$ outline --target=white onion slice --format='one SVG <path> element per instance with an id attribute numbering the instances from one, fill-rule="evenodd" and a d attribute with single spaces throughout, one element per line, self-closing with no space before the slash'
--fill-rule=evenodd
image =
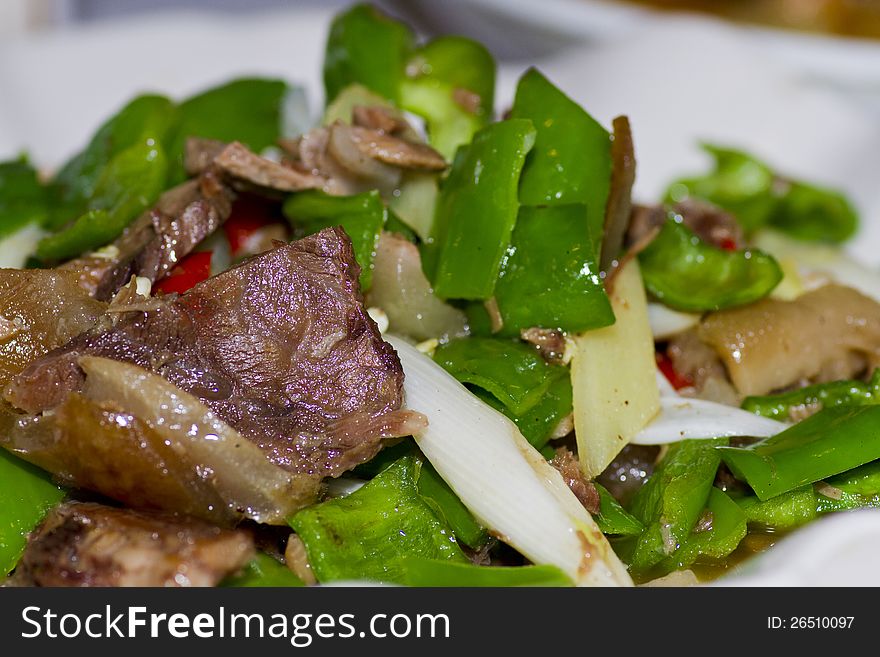
<path id="1" fill-rule="evenodd" d="M 648 318 L 652 333 L 655 340 L 666 340 L 698 324 L 701 318 L 701 314 L 679 312 L 657 302 L 649 302 L 647 306 Z"/>
<path id="2" fill-rule="evenodd" d="M 514 547 L 534 563 L 555 565 L 565 572 L 579 585 L 632 585 L 629 575 L 590 515 L 566 485 L 561 476 L 522 436 L 514 423 L 481 401 L 438 365 L 400 338 L 385 336 L 399 354 L 406 376 L 404 385 L 407 407 L 425 414 L 429 420 L 429 426 L 415 438 L 423 453 L 478 520 L 502 541 Z"/>
<path id="3" fill-rule="evenodd" d="M 21 268 L 25 265 L 28 255 L 33 253 L 37 244 L 46 234 L 37 224 L 29 224 L 4 238 L 0 242 L 0 268 Z"/>
<path id="4" fill-rule="evenodd" d="M 787 424 L 751 413 L 738 408 L 710 401 L 683 397 L 677 394 L 662 374 L 658 371 L 657 379 L 661 394 L 660 403 L 661 413 L 630 441 L 634 444 L 645 445 L 653 445 L 664 444 L 686 439 L 740 436 L 767 437 L 777 434 L 787 428 Z"/>

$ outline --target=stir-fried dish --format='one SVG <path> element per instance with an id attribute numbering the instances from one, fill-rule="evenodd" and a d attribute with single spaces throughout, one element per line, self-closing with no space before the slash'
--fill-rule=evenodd
<path id="1" fill-rule="evenodd" d="M 359 4 L 334 18 L 324 66 L 326 105 L 320 121 L 309 121 L 300 89 L 269 79 L 239 79 L 182 101 L 139 95 L 104 123 L 83 150 L 51 175 L 40 174 L 25 157 L 0 164 L 0 394 L 0 562 L 7 585 L 280 586 L 362 580 L 416 586 L 627 585 L 665 578 L 680 584 L 711 580 L 819 515 L 880 504 L 880 278 L 842 254 L 839 246 L 857 230 L 856 213 L 841 193 L 794 179 L 746 153 L 707 144 L 714 170 L 670 183 L 667 195 L 651 206 L 632 203 L 636 149 L 626 116 L 604 127 L 535 68 L 521 76 L 510 110 L 495 117 L 495 62 L 481 44 L 447 36 L 419 43 L 408 27 Z"/>

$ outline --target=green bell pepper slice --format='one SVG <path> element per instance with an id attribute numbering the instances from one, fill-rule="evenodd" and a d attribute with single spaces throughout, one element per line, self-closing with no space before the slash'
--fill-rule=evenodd
<path id="1" fill-rule="evenodd" d="M 257 153 L 270 146 L 274 145 L 282 134 L 284 99 L 290 90 L 287 84 L 281 80 L 257 78 L 240 78 L 202 92 L 183 101 L 178 107 L 176 124 L 169 139 L 168 150 L 171 168 L 169 176 L 169 186 L 182 182 L 186 178 L 183 163 L 186 140 L 190 137 L 199 137 L 227 142 L 238 141 Z"/>
<path id="2" fill-rule="evenodd" d="M 229 577 L 219 585 L 223 587 L 243 588 L 262 587 L 302 587 L 306 584 L 283 564 L 265 553 L 258 553 L 255 558 L 244 567 L 241 572 Z"/>
<path id="3" fill-rule="evenodd" d="M 735 501 L 718 488 L 712 487 L 709 494 L 706 510 L 711 519 L 709 528 L 703 531 L 690 533 L 684 540 L 680 548 L 670 557 L 661 564 L 662 570 L 668 572 L 689 567 L 695 562 L 703 560 L 721 560 L 730 555 L 738 546 L 747 533 L 747 525 L 746 514 Z"/>
<path id="4" fill-rule="evenodd" d="M 414 48 L 414 35 L 406 25 L 387 16 L 371 5 L 365 3 L 356 5 L 336 16 L 331 24 L 326 46 L 323 73 L 326 103 L 331 103 L 344 88 L 356 82 L 390 100 L 397 102 L 407 59 Z"/>
<path id="5" fill-rule="evenodd" d="M 473 40 L 458 36 L 445 36 L 434 39 L 414 52 L 407 61 L 400 89 L 400 106 L 425 118 L 430 144 L 447 159 L 452 159 L 458 147 L 467 144 L 478 130 L 489 123 L 493 112 L 496 65 L 493 57 L 485 47 Z"/>
<path id="6" fill-rule="evenodd" d="M 25 549 L 28 534 L 38 525 L 48 511 L 62 501 L 66 494 L 64 490 L 54 484 L 47 473 L 21 460 L 4 449 L 0 449 L 0 484 L 2 491 L 0 510 L 0 574 L 5 575 L 14 569 Z"/>
<path id="7" fill-rule="evenodd" d="M 515 415 L 522 415 L 537 405 L 556 377 L 566 373 L 565 368 L 548 364 L 541 356 L 537 350 L 518 341 L 502 339 L 473 337 L 454 339 L 436 348 L 433 359 L 460 382 L 473 385 L 489 392 Z"/>
<path id="8" fill-rule="evenodd" d="M 519 207 L 517 187 L 524 161 L 534 142 L 535 131 L 530 121 L 518 118 L 492 124 L 479 131 L 468 146 L 461 148 L 441 189 L 437 204 L 431 242 L 423 252 L 423 266 L 433 285 L 435 294 L 442 299 L 487 299 L 492 296 L 502 261 L 509 246 Z"/>
<path id="9" fill-rule="evenodd" d="M 154 203 L 166 186 L 168 163 L 163 149 L 156 138 L 148 138 L 144 141 L 135 144 L 115 155 L 102 171 L 87 205 L 87 211 L 76 219 L 74 223 L 60 232 L 45 237 L 37 245 L 36 255 L 41 260 L 50 262 L 71 258 L 111 242 L 139 215 Z"/>
<path id="10" fill-rule="evenodd" d="M 328 227 L 341 226 L 351 239 L 356 259 L 361 268 L 360 283 L 363 291 L 369 290 L 372 281 L 373 263 L 380 235 L 388 216 L 386 208 L 377 190 L 351 196 L 332 196 L 317 190 L 310 190 L 290 195 L 283 204 L 283 213 L 289 220 L 297 236 L 312 234 Z"/>
<path id="11" fill-rule="evenodd" d="M 472 392 L 486 403 L 505 415 L 515 423 L 522 434 L 531 445 L 539 450 L 547 445 L 560 421 L 573 411 L 571 378 L 567 369 L 562 367 L 553 367 L 550 384 L 538 402 L 522 414 L 515 414 L 502 402 L 491 393 L 479 388 L 472 388 Z M 550 459 L 556 452 L 551 450 Z"/>
<path id="12" fill-rule="evenodd" d="M 776 435 L 746 447 L 719 447 L 724 461 L 736 477 L 749 484 L 762 501 L 805 485 L 816 482 L 880 458 L 880 406 L 827 407 L 812 416 Z"/>
<path id="13" fill-rule="evenodd" d="M 594 516 L 597 525 L 602 532 L 607 535 L 626 536 L 633 536 L 641 534 L 646 527 L 634 516 L 626 511 L 623 507 L 611 494 L 607 489 L 594 481 L 593 484 L 599 493 L 600 507 L 599 513 Z"/>
<path id="14" fill-rule="evenodd" d="M 536 69 L 530 69 L 520 79 L 510 117 L 531 120 L 536 130 L 535 145 L 524 168 L 520 184 L 519 197 L 523 205 L 535 206 L 581 204 L 586 207 L 584 228 L 578 232 L 590 234 L 593 241 L 593 260 L 598 261 L 602 237 L 612 169 L 611 134 L 579 105 L 564 94 Z"/>
<path id="15" fill-rule="evenodd" d="M 486 529 L 475 518 L 454 492 L 429 462 L 423 462 L 418 479 L 418 489 L 419 493 L 435 514 L 451 528 L 456 538 L 462 543 L 473 549 L 478 549 L 487 543 L 490 537 Z"/>
<path id="16" fill-rule="evenodd" d="M 449 527 L 439 520 L 419 493 L 417 483 L 421 463 L 413 454 L 398 460 L 357 491 L 345 497 L 331 500 L 303 509 L 288 521 L 305 545 L 309 561 L 317 580 L 322 583 L 336 580 L 363 579 L 381 582 L 405 583 L 405 568 L 400 558 L 411 556 L 466 563 L 467 559 L 458 545 Z"/>
<path id="17" fill-rule="evenodd" d="M 636 573 L 646 573 L 666 559 L 673 558 L 675 554 L 687 540 L 707 503 L 721 458 L 719 447 L 728 444 L 727 438 L 702 440 L 686 440 L 673 444 L 650 478 L 634 496 L 629 510 L 646 528 L 637 538 L 630 559 L 630 568 Z"/>
<path id="18" fill-rule="evenodd" d="M 47 188 L 39 182 L 36 171 L 29 163 L 26 157 L 22 156 L 17 159 L 0 163 L 0 238 L 7 236 L 30 224 L 43 224 L 49 212 L 49 196 Z"/>
<path id="19" fill-rule="evenodd" d="M 599 272 L 595 245 L 586 226 L 586 207 L 581 204 L 542 207 L 521 207 L 507 254 L 503 261 L 495 289 L 495 297 L 503 323 L 499 335 L 519 336 L 522 329 L 533 327 L 555 328 L 568 332 L 580 332 L 614 324 L 615 319 Z"/>
<path id="20" fill-rule="evenodd" d="M 812 485 L 807 485 L 768 499 L 764 501 L 753 495 L 748 496 L 738 499 L 737 503 L 746 515 L 746 519 L 749 525 L 774 530 L 786 530 L 795 528 L 813 520 L 817 517 L 817 497 Z"/>
<path id="21" fill-rule="evenodd" d="M 175 105 L 166 97 L 155 95 L 142 95 L 133 99 L 101 126 L 84 149 L 65 164 L 54 177 L 50 185 L 53 198 L 52 209 L 45 226 L 51 230 L 59 230 L 89 209 L 88 204 L 106 181 L 108 175 L 105 171 L 123 151 L 152 139 L 164 147 L 177 118 Z"/>
<path id="22" fill-rule="evenodd" d="M 750 155 L 738 150 L 703 144 L 703 148 L 715 159 L 715 169 L 707 175 L 682 179 L 672 184 L 667 191 L 667 200 L 675 202 L 691 197 L 705 199 L 734 214 L 748 234 L 763 226 L 772 226 L 798 239 L 839 243 L 851 238 L 858 226 L 858 217 L 852 205 L 840 192 L 779 176 L 765 163 Z"/>
<path id="23" fill-rule="evenodd" d="M 793 410 L 804 407 L 818 409 L 834 406 L 850 406 L 880 404 L 880 369 L 876 369 L 869 382 L 854 380 L 845 380 L 813 385 L 783 393 L 772 395 L 746 397 L 741 406 L 744 410 L 773 419 L 789 420 Z"/>
<path id="24" fill-rule="evenodd" d="M 880 461 L 875 461 L 811 485 L 806 485 L 763 501 L 753 495 L 736 500 L 747 516 L 748 523 L 775 530 L 792 529 L 803 525 L 821 515 L 827 513 L 880 506 Z"/>
<path id="25" fill-rule="evenodd" d="M 481 566 L 411 557 L 405 559 L 402 567 L 405 573 L 403 580 L 406 585 L 416 587 L 572 587 L 573 583 L 568 576 L 555 566 L 549 565 L 534 565 L 514 567 L 492 566 Z"/>
<path id="26" fill-rule="evenodd" d="M 688 228 L 673 218 L 665 223 L 657 236 L 638 256 L 646 289 L 665 305 L 681 311 L 694 312 L 717 310 L 752 303 L 768 295 L 783 278 L 782 269 L 773 257 L 755 249 L 728 251 L 705 243 Z"/>

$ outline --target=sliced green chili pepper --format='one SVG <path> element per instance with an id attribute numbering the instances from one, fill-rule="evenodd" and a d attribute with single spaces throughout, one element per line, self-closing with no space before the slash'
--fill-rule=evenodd
<path id="1" fill-rule="evenodd" d="M 790 529 L 803 525 L 817 517 L 817 501 L 815 492 L 812 485 L 807 485 L 762 501 L 753 495 L 738 499 L 737 503 L 746 515 L 747 522 L 751 525 L 778 530 Z"/>
<path id="2" fill-rule="evenodd" d="M 586 208 L 580 204 L 539 208 L 523 206 L 520 210 L 507 254 L 504 258 L 495 288 L 495 297 L 503 323 L 500 335 L 518 336 L 521 330 L 530 327 L 558 328 L 570 332 L 579 332 L 613 324 L 615 318 L 602 281 L 595 255 L 596 249 L 585 224 Z"/>
<path id="3" fill-rule="evenodd" d="M 524 168 L 520 185 L 520 200 L 523 205 L 557 205 L 577 203 L 586 206 L 585 229 L 578 232 L 590 234 L 593 241 L 593 260 L 597 262 L 602 239 L 606 205 L 609 193 L 612 167 L 610 134 L 581 107 L 564 94 L 535 69 L 531 69 L 520 78 L 511 117 L 531 120 L 536 130 L 535 146 Z"/>
<path id="4" fill-rule="evenodd" d="M 776 530 L 790 529 L 803 525 L 822 514 L 859 508 L 880 506 L 880 461 L 874 461 L 816 484 L 803 486 L 761 502 L 756 496 L 748 496 L 737 501 L 747 516 L 749 523 Z"/>
<path id="5" fill-rule="evenodd" d="M 647 290 L 666 305 L 679 310 L 697 312 L 722 309 L 754 302 L 768 295 L 782 279 L 783 273 L 774 257 L 757 250 L 728 251 L 705 243 L 683 224 L 671 219 L 666 222 L 658 235 L 639 255 L 642 274 Z"/>
<path id="6" fill-rule="evenodd" d="M 387 218 L 387 211 L 383 202 L 376 190 L 352 196 L 331 196 L 317 190 L 311 190 L 291 195 L 284 203 L 283 212 L 291 222 L 297 235 L 308 235 L 330 226 L 341 226 L 351 238 L 356 259 L 361 268 L 360 283 L 364 291 L 369 289 L 372 279 L 373 262 L 380 234 Z"/>
<path id="7" fill-rule="evenodd" d="M 530 121 L 519 119 L 493 123 L 479 131 L 468 146 L 462 148 L 457 154 L 451 170 L 441 189 L 436 211 L 432 247 L 423 251 L 423 265 L 439 298 L 486 299 L 492 296 L 502 260 L 508 248 L 519 208 L 517 189 L 520 174 L 526 155 L 533 145 L 535 132 Z"/>
<path id="8" fill-rule="evenodd" d="M 319 582 L 347 579 L 365 579 L 383 582 L 405 583 L 405 568 L 401 562 L 401 557 L 412 556 L 466 563 L 467 559 L 447 526 L 437 518 L 418 492 L 417 484 L 419 461 L 413 456 L 405 456 L 384 470 L 367 484 L 350 495 L 306 508 L 290 519 L 290 523 L 305 545 L 310 564 Z"/>
<path id="9" fill-rule="evenodd" d="M 839 192 L 814 186 L 802 182 L 788 181 L 782 186 L 784 192 L 770 222 L 772 226 L 798 239 L 809 241 L 820 241 L 836 243 L 843 242 L 853 236 L 858 227 L 858 217 L 851 203 Z"/>
<path id="10" fill-rule="evenodd" d="M 423 462 L 418 480 L 418 489 L 420 494 L 439 518 L 448 524 L 459 541 L 472 548 L 476 549 L 484 545 L 489 539 L 489 535 L 486 529 L 480 525 L 454 492 L 429 462 Z"/>
<path id="11" fill-rule="evenodd" d="M 242 572 L 228 578 L 220 584 L 224 587 L 240 587 L 244 588 L 257 587 L 302 587 L 306 584 L 287 567 L 265 553 L 258 553 L 256 557 L 243 568 Z"/>
<path id="12" fill-rule="evenodd" d="M 822 484 L 814 486 L 817 496 L 818 505 L 817 510 L 822 513 L 859 508 L 880 506 L 880 461 L 874 461 L 849 471 L 829 478 Z"/>
<path id="13" fill-rule="evenodd" d="M 562 367 L 553 367 L 552 372 L 552 381 L 539 401 L 521 415 L 514 414 L 508 407 L 492 394 L 478 388 L 473 390 L 475 394 L 492 407 L 503 413 L 517 425 L 520 431 L 529 443 L 537 449 L 542 449 L 551 438 L 560 421 L 572 412 L 572 391 L 571 380 L 568 370 Z M 550 459 L 556 453 L 552 452 Z"/>
<path id="14" fill-rule="evenodd" d="M 845 380 L 813 385 L 787 392 L 773 395 L 747 397 L 742 404 L 742 409 L 773 419 L 790 420 L 793 409 L 808 408 L 818 410 L 822 408 L 841 405 L 850 406 L 880 404 L 880 369 L 876 369 L 869 383 L 855 380 Z"/>
<path id="15" fill-rule="evenodd" d="M 709 514 L 708 527 L 702 531 L 692 532 L 684 539 L 680 548 L 668 559 L 661 564 L 662 569 L 667 572 L 688 567 L 698 560 L 704 559 L 719 560 L 726 557 L 735 550 L 747 533 L 746 515 L 736 502 L 719 489 L 711 487 L 705 512 Z"/>
<path id="16" fill-rule="evenodd" d="M 798 239 L 818 241 L 841 242 L 851 237 L 857 227 L 858 220 L 852 205 L 838 191 L 821 188 L 779 176 L 768 165 L 741 151 L 706 144 L 702 147 L 715 158 L 715 170 L 705 176 L 683 179 L 672 184 L 667 191 L 667 200 L 680 201 L 690 197 L 705 199 L 734 214 L 748 233 L 766 225 L 773 226 Z"/>
<path id="17" fill-rule="evenodd" d="M 477 337 L 450 340 L 447 344 L 438 346 L 434 354 L 434 360 L 461 382 L 477 386 L 489 392 L 515 415 L 523 415 L 538 403 L 550 387 L 558 372 L 566 373 L 564 368 L 548 364 L 536 350 L 518 341 Z"/>
<path id="18" fill-rule="evenodd" d="M 47 227 L 52 230 L 60 229 L 89 209 L 89 203 L 100 190 L 100 186 L 106 183 L 107 175 L 106 170 L 117 157 L 125 150 L 153 139 L 157 145 L 163 145 L 177 117 L 174 104 L 164 96 L 144 95 L 135 98 L 101 126 L 84 149 L 65 164 L 53 178 L 51 185 L 54 198 L 52 211 L 47 221 Z"/>
<path id="19" fill-rule="evenodd" d="M 400 90 L 400 101 L 402 108 L 425 117 L 431 145 L 449 160 L 453 157 L 458 147 L 468 143 L 476 132 L 490 121 L 493 109 L 496 66 L 493 57 L 484 46 L 472 40 L 458 36 L 445 36 L 434 39 L 414 52 L 407 62 Z"/>
<path id="20" fill-rule="evenodd" d="M 836 406 L 826 408 L 781 433 L 746 447 L 724 447 L 719 449 L 725 462 L 737 478 L 748 483 L 762 501 L 810 483 L 816 482 L 880 458 L 880 406 L 862 406 L 856 407 Z"/>
<path id="21" fill-rule="evenodd" d="M 47 190 L 39 181 L 35 170 L 23 155 L 19 159 L 0 163 L 0 237 L 5 237 L 32 223 L 43 224 L 48 214 L 49 208 L 49 198 Z"/>
<path id="22" fill-rule="evenodd" d="M 284 98 L 289 91 L 287 84 L 279 80 L 256 78 L 241 78 L 207 90 L 182 102 L 178 109 L 178 120 L 168 147 L 172 170 L 169 179 L 172 185 L 185 179 L 183 164 L 186 140 L 190 137 L 200 137 L 226 142 L 239 141 L 257 153 L 276 143 L 282 131 Z"/>
<path id="23" fill-rule="evenodd" d="M 600 530 L 605 534 L 623 536 L 633 536 L 643 533 L 644 525 L 634 516 L 626 511 L 618 501 L 613 497 L 609 491 L 594 481 L 593 483 L 599 494 L 600 504 L 600 511 L 594 518 Z"/>
<path id="24" fill-rule="evenodd" d="M 61 501 L 66 492 L 54 484 L 47 473 L 21 460 L 3 449 L 0 449 L 0 484 L 2 491 L 0 510 L 0 575 L 6 575 L 14 568 L 23 553 L 28 535 L 39 523 L 47 512 Z"/>
<path id="25" fill-rule="evenodd" d="M 554 565 L 535 565 L 516 567 L 488 567 L 410 557 L 405 559 L 402 567 L 405 572 L 403 580 L 405 584 L 415 587 L 517 587 L 521 586 L 554 587 L 569 587 L 574 585 L 569 577 Z"/>
<path id="26" fill-rule="evenodd" d="M 86 213 L 77 218 L 73 224 L 60 232 L 46 237 L 37 245 L 36 256 L 45 261 L 54 261 L 66 259 L 106 244 L 119 236 L 129 223 L 154 202 L 165 188 L 168 166 L 164 151 L 156 139 L 149 138 L 118 153 L 103 170 L 95 185 Z"/>
<path id="27" fill-rule="evenodd" d="M 333 101 L 344 88 L 355 83 L 360 84 L 390 100 L 397 101 L 407 59 L 414 47 L 414 35 L 406 25 L 387 16 L 370 4 L 358 4 L 335 17 L 331 25 L 326 46 L 323 75 L 327 105 Z"/>
<path id="28" fill-rule="evenodd" d="M 685 440 L 671 445 L 668 452 L 645 484 L 635 495 L 629 509 L 634 516 L 645 525 L 645 529 L 637 538 L 631 557 L 631 569 L 637 573 L 645 573 L 665 559 L 672 558 L 689 536 L 707 503 L 720 461 L 720 453 L 717 448 L 728 443 L 727 439 L 712 439 L 708 440 Z"/>

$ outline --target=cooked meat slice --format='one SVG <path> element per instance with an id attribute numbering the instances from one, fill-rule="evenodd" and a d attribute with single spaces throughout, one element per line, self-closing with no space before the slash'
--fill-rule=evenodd
<path id="1" fill-rule="evenodd" d="M 585 478 L 579 464 L 577 456 L 566 448 L 558 448 L 555 456 L 550 460 L 550 464 L 561 474 L 565 482 L 577 498 L 590 513 L 595 514 L 599 512 L 599 493 L 595 486 Z"/>
<path id="2" fill-rule="evenodd" d="M 346 135 L 357 147 L 361 153 L 381 162 L 401 168 L 414 170 L 441 171 L 446 168 L 446 162 L 440 154 L 428 145 L 407 141 L 383 132 L 358 126 L 346 126 Z"/>
<path id="3" fill-rule="evenodd" d="M 70 502 L 55 508 L 31 536 L 13 579 L 14 584 L 59 587 L 119 586 L 166 587 L 213 586 L 248 563 L 255 553 L 251 536 L 242 530 L 224 530 L 197 520 L 114 508 L 98 504 Z"/>
<path id="4" fill-rule="evenodd" d="M 698 337 L 716 352 L 723 362 L 735 387 L 743 395 L 762 395 L 807 380 L 815 382 L 851 378 L 880 364 L 880 304 L 852 289 L 837 285 L 828 285 L 789 301 L 766 299 L 747 306 L 711 313 L 702 321 L 698 329 Z"/>
<path id="5" fill-rule="evenodd" d="M 134 276 L 144 277 L 153 282 L 163 277 L 198 244 L 217 229 L 230 216 L 233 192 L 218 179 L 214 171 L 208 170 L 198 178 L 182 184 L 164 193 L 154 208 L 144 213 L 132 224 L 108 247 L 62 264 L 58 269 L 77 273 L 81 286 L 99 300 L 109 300 Z"/>
<path id="6" fill-rule="evenodd" d="M 213 164 L 235 182 L 248 184 L 261 189 L 282 192 L 293 192 L 311 189 L 322 189 L 326 183 L 324 178 L 315 174 L 272 161 L 255 154 L 238 142 L 232 142 L 213 158 Z"/>
<path id="7" fill-rule="evenodd" d="M 0 269 L 0 385 L 5 385 L 29 363 L 95 325 L 106 309 L 107 305 L 92 298 L 79 286 L 77 275 L 71 272 L 39 269 L 28 270 Z"/>
<path id="8" fill-rule="evenodd" d="M 734 216 L 715 206 L 703 201 L 691 199 L 672 205 L 673 211 L 681 216 L 683 223 L 705 242 L 721 248 L 740 248 L 743 243 L 743 232 Z M 655 228 L 662 226 L 668 216 L 666 208 L 662 205 L 650 206 L 636 205 L 633 209 L 627 236 L 627 244 L 631 245 L 637 243 Z"/>
<path id="9" fill-rule="evenodd" d="M 89 356 L 78 361 L 86 377 L 82 393 L 71 393 L 50 413 L 27 417 L 3 411 L 0 415 L 0 445 L 48 471 L 69 485 L 98 492 L 134 508 L 162 510 L 198 517 L 220 525 L 234 525 L 244 519 L 271 524 L 283 524 L 294 513 L 317 499 L 320 482 L 314 476 L 290 473 L 269 461 L 261 450 L 217 417 L 205 404 L 159 376 L 129 363 Z"/>
<path id="10" fill-rule="evenodd" d="M 620 254 L 632 216 L 632 190 L 636 173 L 636 165 L 632 135 L 628 117 L 620 116 L 613 119 L 613 139 L 611 147 L 612 167 L 610 188 L 605 210 L 604 235 L 601 248 L 600 267 L 603 271 L 609 271 Z"/>
<path id="11" fill-rule="evenodd" d="M 328 126 L 317 128 L 295 139 L 280 142 L 281 147 L 292 157 L 293 165 L 323 180 L 323 192 L 338 195 L 348 195 L 376 188 L 388 195 L 400 184 L 402 170 L 438 172 L 446 168 L 446 162 L 440 154 L 419 140 L 416 134 L 402 118 L 389 109 L 378 107 L 356 107 L 353 112 L 354 126 L 338 120 Z"/>
<path id="12" fill-rule="evenodd" d="M 352 110 L 352 124 L 358 126 L 387 134 L 409 139 L 413 132 L 412 128 L 398 111 L 390 107 L 382 106 L 365 106 L 357 105 Z"/>
<path id="13" fill-rule="evenodd" d="M 195 137 L 191 137 L 186 140 L 184 159 L 184 168 L 189 176 L 195 176 L 200 174 L 209 169 L 218 155 L 226 148 L 227 144 L 221 141 L 210 139 Z"/>
<path id="14" fill-rule="evenodd" d="M 403 372 L 394 349 L 383 341 L 375 324 L 363 308 L 358 281 L 359 272 L 348 237 L 337 227 L 279 247 L 195 286 L 180 298 L 169 299 L 155 310 L 122 314 L 114 327 L 87 332 L 27 367 L 6 389 L 5 399 L 30 414 L 56 407 L 70 391 L 81 389 L 85 376 L 78 362 L 83 355 L 94 355 L 129 362 L 158 373 L 177 386 L 199 398 L 243 436 L 260 447 L 273 462 L 291 472 L 333 477 L 374 456 L 385 438 L 409 434 L 414 415 L 401 409 Z"/>
<path id="15" fill-rule="evenodd" d="M 536 327 L 532 327 L 527 329 L 522 329 L 520 335 L 521 339 L 534 345 L 542 356 L 548 363 L 555 364 L 562 364 L 564 361 L 564 356 L 566 348 L 566 342 L 564 333 L 556 329 L 548 329 Z"/>

